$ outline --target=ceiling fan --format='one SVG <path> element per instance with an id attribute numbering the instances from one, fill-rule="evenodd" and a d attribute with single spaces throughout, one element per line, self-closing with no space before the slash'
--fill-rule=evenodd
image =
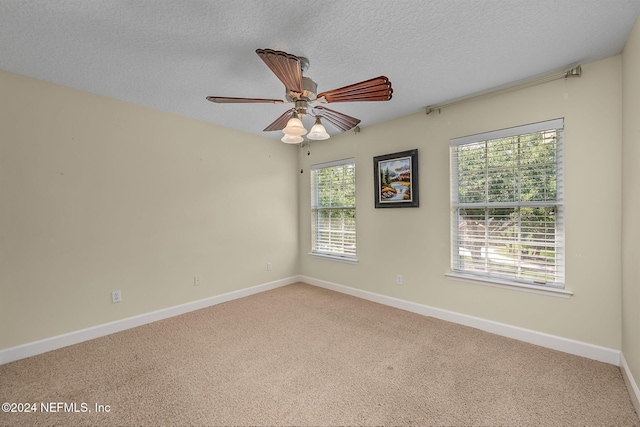
<path id="1" fill-rule="evenodd" d="M 285 86 L 285 100 L 273 99 L 209 96 L 205 99 L 217 103 L 272 103 L 276 104 L 293 103 L 294 105 L 263 130 L 274 131 L 282 130 L 284 134 L 282 141 L 288 143 L 299 143 L 303 141 L 302 136 L 306 134 L 309 139 L 316 140 L 323 140 L 330 137 L 321 122 L 322 118 L 342 132 L 352 129 L 362 121 L 355 118 L 320 105 L 309 108 L 310 104 L 321 103 L 347 102 L 362 101 L 387 101 L 391 99 L 393 91 L 391 83 L 387 77 L 381 76 L 325 92 L 317 93 L 317 83 L 310 78 L 303 76 L 303 72 L 307 70 L 309 66 L 308 58 L 295 56 L 282 51 L 267 49 L 256 49 L 258 55 Z M 315 118 L 315 123 L 308 134 L 300 119 L 306 115 L 310 115 Z"/>

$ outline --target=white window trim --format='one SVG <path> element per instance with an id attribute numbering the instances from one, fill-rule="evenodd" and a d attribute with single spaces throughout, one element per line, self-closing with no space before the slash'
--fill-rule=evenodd
<path id="1" fill-rule="evenodd" d="M 344 159 L 333 161 L 317 164 L 315 164 L 311 166 L 311 170 L 323 169 L 331 167 L 344 165 L 347 164 L 355 164 L 355 158 L 347 158 L 345 159 Z"/>
<path id="2" fill-rule="evenodd" d="M 480 276 L 475 276 L 471 274 L 466 274 L 458 272 L 450 272 L 445 274 L 448 279 L 463 282 L 499 288 L 545 295 L 557 297 L 568 298 L 574 295 L 572 291 L 566 289 L 550 287 L 531 285 L 524 283 L 519 283 L 514 281 L 504 280 Z"/>
<path id="3" fill-rule="evenodd" d="M 309 255 L 316 258 L 341 262 L 351 264 L 358 264 L 357 254 L 355 255 L 342 255 L 340 254 L 317 251 L 313 247 Z M 355 166 L 356 162 L 356 158 L 347 158 L 339 160 L 322 163 L 311 165 L 311 171 L 349 164 L 353 164 Z M 314 202 L 312 199 L 312 212 L 314 208 Z M 313 198 L 313 191 L 312 196 Z"/>
<path id="4" fill-rule="evenodd" d="M 505 138 L 519 135 L 544 131 L 546 130 L 564 128 L 564 118 L 556 119 L 519 126 L 498 130 L 450 139 L 450 146 L 456 146 L 481 141 Z"/>
<path id="5" fill-rule="evenodd" d="M 358 264 L 359 262 L 356 257 L 340 256 L 319 252 L 311 252 L 307 254 L 316 258 L 328 260 L 341 262 L 349 264 Z"/>
<path id="6" fill-rule="evenodd" d="M 569 298 L 574 293 L 566 289 L 566 280 L 565 271 L 563 271 L 563 288 L 541 285 L 530 284 L 504 278 L 480 275 L 476 275 L 462 271 L 454 271 L 452 270 L 444 275 L 449 279 L 484 285 L 509 289 L 520 290 L 527 292 L 564 297 Z M 560 118 L 550 120 L 477 134 L 450 139 L 450 147 L 491 140 L 544 131 L 551 129 L 564 129 L 564 118 Z M 557 202 L 564 208 L 564 184 L 558 191 Z M 558 181 L 564 182 L 564 172 L 562 167 L 558 172 Z M 560 224 L 562 230 L 560 238 L 562 239 L 563 250 L 566 251 L 566 247 L 564 247 L 564 225 Z M 457 177 L 451 174 L 451 179 L 456 181 Z M 454 205 L 454 200 L 452 199 L 452 209 Z M 450 256 L 454 256 L 452 250 Z M 518 204 L 520 207 L 524 204 Z M 461 206 L 465 204 L 457 204 Z M 537 203 L 530 203 L 534 205 Z"/>

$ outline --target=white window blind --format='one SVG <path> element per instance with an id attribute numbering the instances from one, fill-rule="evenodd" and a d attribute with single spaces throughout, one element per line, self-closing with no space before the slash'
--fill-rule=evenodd
<path id="1" fill-rule="evenodd" d="M 508 280 L 533 285 L 564 288 L 563 174 L 563 118 L 544 122 L 459 138 L 451 140 L 452 202 L 452 272 L 490 279 Z"/>
<path id="2" fill-rule="evenodd" d="M 311 169 L 312 248 L 312 253 L 356 259 L 356 217 L 355 194 L 355 159 L 351 158 L 333 162 L 313 165 Z"/>

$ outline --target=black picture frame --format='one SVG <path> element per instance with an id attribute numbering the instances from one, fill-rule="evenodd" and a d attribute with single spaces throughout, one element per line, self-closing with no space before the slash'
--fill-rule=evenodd
<path id="1" fill-rule="evenodd" d="M 418 149 L 414 149 L 395 153 L 377 156 L 373 158 L 374 168 L 374 176 L 375 208 L 392 208 L 419 207 L 419 186 Z"/>

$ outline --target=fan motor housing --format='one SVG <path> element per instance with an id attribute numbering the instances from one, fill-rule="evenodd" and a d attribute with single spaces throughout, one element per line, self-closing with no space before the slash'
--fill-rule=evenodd
<path id="1" fill-rule="evenodd" d="M 302 93 L 298 94 L 297 92 L 289 91 L 286 94 L 286 99 L 291 102 L 296 101 L 299 99 L 303 99 L 308 100 L 314 98 L 317 93 L 317 83 L 309 77 L 302 77 Z"/>

